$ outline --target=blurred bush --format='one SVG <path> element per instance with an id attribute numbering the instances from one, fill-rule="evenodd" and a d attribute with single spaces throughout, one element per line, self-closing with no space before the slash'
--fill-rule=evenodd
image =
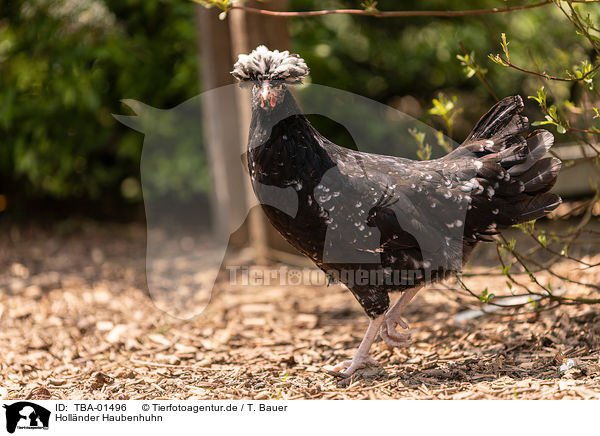
<path id="1" fill-rule="evenodd" d="M 483 68 L 487 78 L 498 97 L 520 94 L 524 97 L 536 94 L 544 80 L 498 66 L 485 56 L 500 51 L 500 36 L 503 32 L 509 37 L 513 63 L 533 69 L 564 76 L 566 70 L 586 59 L 593 61 L 593 51 L 556 6 L 552 5 L 504 14 L 500 13 L 476 16 L 454 17 L 413 17 L 386 19 L 362 16 L 340 15 L 295 19 L 290 21 L 290 28 L 295 48 L 306 60 L 311 69 L 311 80 L 315 83 L 337 87 L 380 101 L 440 128 L 445 127 L 445 122 L 427 112 L 439 92 L 458 96 L 458 105 L 464 110 L 455 122 L 454 139 L 460 141 L 470 130 L 475 122 L 495 101 L 475 76 L 468 77 L 456 55 L 463 55 L 459 40 Z M 500 2 L 496 0 L 473 0 L 457 3 L 440 0 L 425 0 L 410 3 L 381 0 L 376 3 L 379 10 L 458 10 L 483 9 L 528 3 L 524 2 Z M 360 8 L 360 1 L 341 1 L 290 0 L 290 10 L 308 10 L 351 7 Z M 553 99 L 577 99 L 573 83 L 551 83 Z M 600 9 L 598 5 L 585 6 L 585 12 L 596 18 Z M 539 111 L 534 111 L 531 119 L 544 118 Z"/>
<path id="2" fill-rule="evenodd" d="M 158 107 L 173 106 L 198 93 L 194 5 L 187 1 L 173 0 L 31 0 L 27 1 L 3 1 L 0 10 L 0 135 L 0 192 L 36 197 L 98 199 L 108 196 L 141 199 L 137 184 L 142 136 L 117 122 L 110 113 L 123 113 L 124 109 L 119 100 L 132 97 Z"/>

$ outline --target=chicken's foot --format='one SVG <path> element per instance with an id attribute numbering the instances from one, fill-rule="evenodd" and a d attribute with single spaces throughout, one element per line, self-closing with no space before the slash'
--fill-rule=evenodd
<path id="1" fill-rule="evenodd" d="M 343 370 L 343 374 L 348 377 L 352 375 L 357 369 L 362 368 L 368 365 L 379 365 L 379 363 L 368 355 L 370 348 L 376 338 L 385 318 L 384 314 L 374 319 L 370 319 L 369 325 L 361 343 L 352 360 L 343 362 L 334 367 L 334 371 L 339 372 Z"/>
<path id="2" fill-rule="evenodd" d="M 396 327 L 398 325 L 404 329 L 408 329 L 409 326 L 401 317 L 402 312 L 416 294 L 420 289 L 420 287 L 415 288 L 404 291 L 403 293 L 393 306 L 386 312 L 384 321 L 381 326 L 380 335 L 386 344 L 395 347 L 404 347 L 408 345 L 410 338 L 410 334 L 397 332 Z"/>

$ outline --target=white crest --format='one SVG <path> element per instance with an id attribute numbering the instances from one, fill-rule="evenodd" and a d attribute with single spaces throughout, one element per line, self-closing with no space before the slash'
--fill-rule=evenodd
<path id="1" fill-rule="evenodd" d="M 263 45 L 260 45 L 248 55 L 240 54 L 231 74 L 240 81 L 264 80 L 283 81 L 289 83 L 300 83 L 307 74 L 308 76 L 309 70 L 304 60 L 296 54 L 290 54 L 288 50 L 279 52 L 278 50 L 271 51 Z"/>

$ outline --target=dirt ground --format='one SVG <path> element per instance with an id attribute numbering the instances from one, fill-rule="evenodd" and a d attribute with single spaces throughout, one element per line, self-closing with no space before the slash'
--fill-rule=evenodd
<path id="1" fill-rule="evenodd" d="M 0 243 L 0 398 L 9 399 L 564 399 L 600 399 L 600 306 L 563 306 L 538 313 L 513 316 L 488 314 L 457 323 L 454 316 L 478 305 L 475 301 L 443 287 L 421 291 L 405 313 L 413 337 L 407 349 L 389 349 L 381 340 L 374 345 L 371 354 L 381 362 L 381 368 L 368 368 L 348 381 L 333 375 L 326 369 L 339 361 L 350 359 L 366 328 L 367 319 L 349 292 L 340 286 L 236 286 L 221 282 L 207 309 L 191 321 L 180 321 L 158 310 L 148 295 L 145 278 L 145 230 L 143 226 L 68 222 L 50 228 L 11 226 Z M 467 271 L 466 284 L 475 290 L 506 291 L 505 276 L 491 273 L 488 265 L 495 265 L 492 248 L 483 248 L 476 254 L 477 263 Z M 560 262 L 555 267 L 581 282 L 600 283 L 600 268 L 583 269 L 571 262 Z M 599 296 L 599 292 L 543 275 L 539 276 L 570 295 Z M 600 247 L 591 242 L 586 260 L 600 263 Z M 520 281 L 528 278 L 523 274 L 514 274 Z"/>

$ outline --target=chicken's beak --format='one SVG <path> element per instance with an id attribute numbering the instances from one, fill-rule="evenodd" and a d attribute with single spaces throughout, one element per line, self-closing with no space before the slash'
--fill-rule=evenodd
<path id="1" fill-rule="evenodd" d="M 261 107 L 266 108 L 264 107 L 269 107 L 273 108 L 277 103 L 277 97 L 276 93 L 273 88 L 269 82 L 263 82 L 260 89 L 259 94 L 260 101 Z"/>

